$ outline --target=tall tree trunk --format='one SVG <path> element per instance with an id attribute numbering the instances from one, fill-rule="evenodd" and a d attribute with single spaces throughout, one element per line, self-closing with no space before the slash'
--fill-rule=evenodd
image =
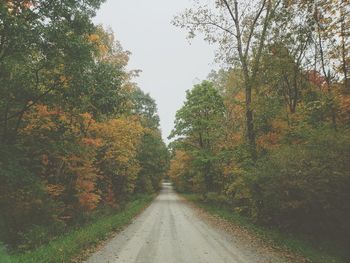
<path id="1" fill-rule="evenodd" d="M 274 13 L 273 2 L 272 0 L 262 0 L 261 5 L 253 17 L 253 21 L 248 30 L 247 28 L 247 36 L 243 36 L 240 21 L 239 5 L 237 0 L 233 0 L 233 5 L 227 0 L 221 0 L 228 11 L 228 12 L 232 20 L 235 30 L 235 34 L 233 34 L 237 40 L 237 49 L 244 76 L 246 116 L 246 136 L 253 159 L 256 159 L 256 146 L 253 115 L 252 104 L 252 88 L 255 82 L 259 69 L 262 52 L 265 45 L 266 36 L 271 16 L 271 13 Z M 262 15 L 265 9 L 266 9 L 262 24 L 262 29 L 260 37 L 258 38 L 256 52 L 252 52 L 252 39 L 259 19 Z M 254 56 L 254 63 L 250 67 L 248 59 L 250 55 Z M 279 4 L 279 0 L 274 4 L 276 9 Z"/>
<path id="2" fill-rule="evenodd" d="M 249 146 L 253 159 L 257 158 L 256 157 L 256 143 L 255 138 L 254 123 L 253 119 L 252 102 L 252 91 L 251 87 L 249 83 L 247 83 L 246 86 L 245 90 L 246 100 L 245 102 L 246 106 L 246 126 L 247 138 Z"/>
<path id="3" fill-rule="evenodd" d="M 9 102 L 7 102 L 6 105 L 4 117 L 3 124 L 3 129 L 2 140 L 4 144 L 7 142 L 8 125 L 8 119 L 7 121 L 9 109 Z"/>
<path id="4" fill-rule="evenodd" d="M 318 43 L 319 53 L 320 57 L 321 67 L 324 77 L 326 81 L 328 95 L 330 100 L 330 111 L 333 129 L 337 131 L 336 112 L 335 107 L 334 96 L 332 90 L 332 80 L 329 69 L 327 73 L 327 69 L 325 63 L 325 56 L 323 48 L 322 34 L 320 25 L 318 19 L 317 22 Z M 317 9 L 315 10 L 316 14 L 315 16 L 317 19 L 318 15 L 318 11 Z"/>
<path id="5" fill-rule="evenodd" d="M 344 91 L 346 91 L 350 92 L 350 85 L 348 77 L 348 67 L 347 63 L 346 44 L 346 38 L 345 33 L 346 35 L 345 28 L 345 17 L 343 8 L 341 8 L 341 44 L 342 62 L 342 69 L 344 77 Z"/>

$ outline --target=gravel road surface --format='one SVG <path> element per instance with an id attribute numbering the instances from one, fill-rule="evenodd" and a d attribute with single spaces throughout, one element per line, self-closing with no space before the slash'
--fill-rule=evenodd
<path id="1" fill-rule="evenodd" d="M 225 262 L 230 263 L 257 263 L 286 262 L 275 257 L 274 253 L 261 252 L 252 245 L 242 241 L 226 231 L 217 226 L 210 224 L 199 218 L 194 209 L 181 199 L 173 190 L 171 184 L 167 183 L 163 183 L 163 189 L 160 194 L 152 204 L 124 230 L 118 234 L 96 253 L 89 258 L 86 263 L 173 263 L 221 263 Z"/>

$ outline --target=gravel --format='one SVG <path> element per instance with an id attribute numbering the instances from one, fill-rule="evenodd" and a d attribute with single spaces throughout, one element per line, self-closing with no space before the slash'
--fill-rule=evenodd
<path id="1" fill-rule="evenodd" d="M 177 195 L 169 183 L 163 183 L 163 190 L 153 203 L 125 229 L 114 237 L 96 253 L 89 258 L 86 263 L 183 263 L 270 263 L 303 262 L 287 253 L 266 244 L 246 231 L 223 220 L 209 215 L 202 210 L 196 208 L 189 204 Z"/>

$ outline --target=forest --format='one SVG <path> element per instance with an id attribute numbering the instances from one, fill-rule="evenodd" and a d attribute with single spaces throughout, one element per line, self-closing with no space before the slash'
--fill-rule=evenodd
<path id="1" fill-rule="evenodd" d="M 350 131 L 350 1 L 250 1 L 222 1 L 205 4 L 200 1 L 174 18 L 173 24 L 188 31 L 190 39 L 198 35 L 217 47 L 217 60 L 224 66 L 210 74 L 206 80 L 187 91 L 185 102 L 176 115 L 175 126 L 169 138 L 174 140 L 170 146 L 172 155 L 169 175 L 180 192 L 200 193 L 202 200 L 226 207 L 260 225 L 276 228 L 285 232 L 300 233 L 304 236 L 311 236 L 319 246 L 322 240 L 330 240 L 336 246 L 343 246 L 347 251 L 350 243 Z"/>
<path id="2" fill-rule="evenodd" d="M 94 216 L 123 208 L 127 202 L 138 195 L 155 193 L 159 190 L 160 182 L 168 167 L 168 150 L 161 137 L 157 107 L 154 100 L 137 87 L 133 79 L 139 72 L 126 70 L 130 53 L 124 50 L 111 32 L 93 24 L 91 19 L 103 1 L 99 0 L 79 1 L 6 1 L 0 1 L 0 183 L 0 241 L 11 251 L 28 251 L 48 242 L 68 230 L 89 222 Z"/>
<path id="3" fill-rule="evenodd" d="M 188 38 L 200 37 L 216 47 L 216 61 L 220 68 L 211 72 L 208 77 L 188 90 L 183 106 L 177 111 L 169 145 L 163 142 L 156 102 L 134 82 L 140 71 L 127 69 L 130 53 L 123 48 L 112 31 L 94 24 L 92 20 L 104 0 L 64 0 L 58 1 L 36 0 L 0 0 L 0 262 L 2 249 L 12 256 L 33 251 L 67 233 L 103 216 L 122 211 L 133 201 L 153 198 L 159 192 L 163 178 L 170 178 L 179 194 L 198 196 L 202 202 L 224 207 L 258 225 L 318 240 L 325 240 L 347 253 L 350 242 L 350 3 L 346 0 L 272 0 L 240 1 L 234 0 L 194 1 L 192 7 L 175 16 L 172 23 L 188 33 Z M 34 262 L 66 262 L 63 258 L 58 261 L 29 261 Z"/>

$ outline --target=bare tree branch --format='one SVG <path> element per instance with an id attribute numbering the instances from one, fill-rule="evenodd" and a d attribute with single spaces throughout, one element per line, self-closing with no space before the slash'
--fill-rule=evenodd
<path id="1" fill-rule="evenodd" d="M 56 88 L 56 85 L 53 85 L 52 87 L 47 90 L 42 94 L 37 97 L 30 103 L 25 106 L 21 110 L 10 115 L 6 118 L 2 119 L 1 122 L 5 122 L 19 116 L 23 114 L 29 109 L 36 104 L 43 98 Z"/>
<path id="2" fill-rule="evenodd" d="M 246 57 L 247 57 L 249 50 L 252 37 L 255 30 L 255 28 L 256 24 L 260 17 L 266 4 L 266 0 L 264 0 L 261 7 L 258 11 L 255 17 L 251 26 L 247 41 L 245 50 L 244 55 Z"/>
<path id="3" fill-rule="evenodd" d="M 232 10 L 227 0 L 222 0 L 224 3 L 226 7 L 229 12 L 230 15 L 232 19 L 235 23 L 239 23 L 237 13 L 236 16 L 234 15 Z M 237 9 L 237 1 L 235 1 L 235 9 Z"/>

